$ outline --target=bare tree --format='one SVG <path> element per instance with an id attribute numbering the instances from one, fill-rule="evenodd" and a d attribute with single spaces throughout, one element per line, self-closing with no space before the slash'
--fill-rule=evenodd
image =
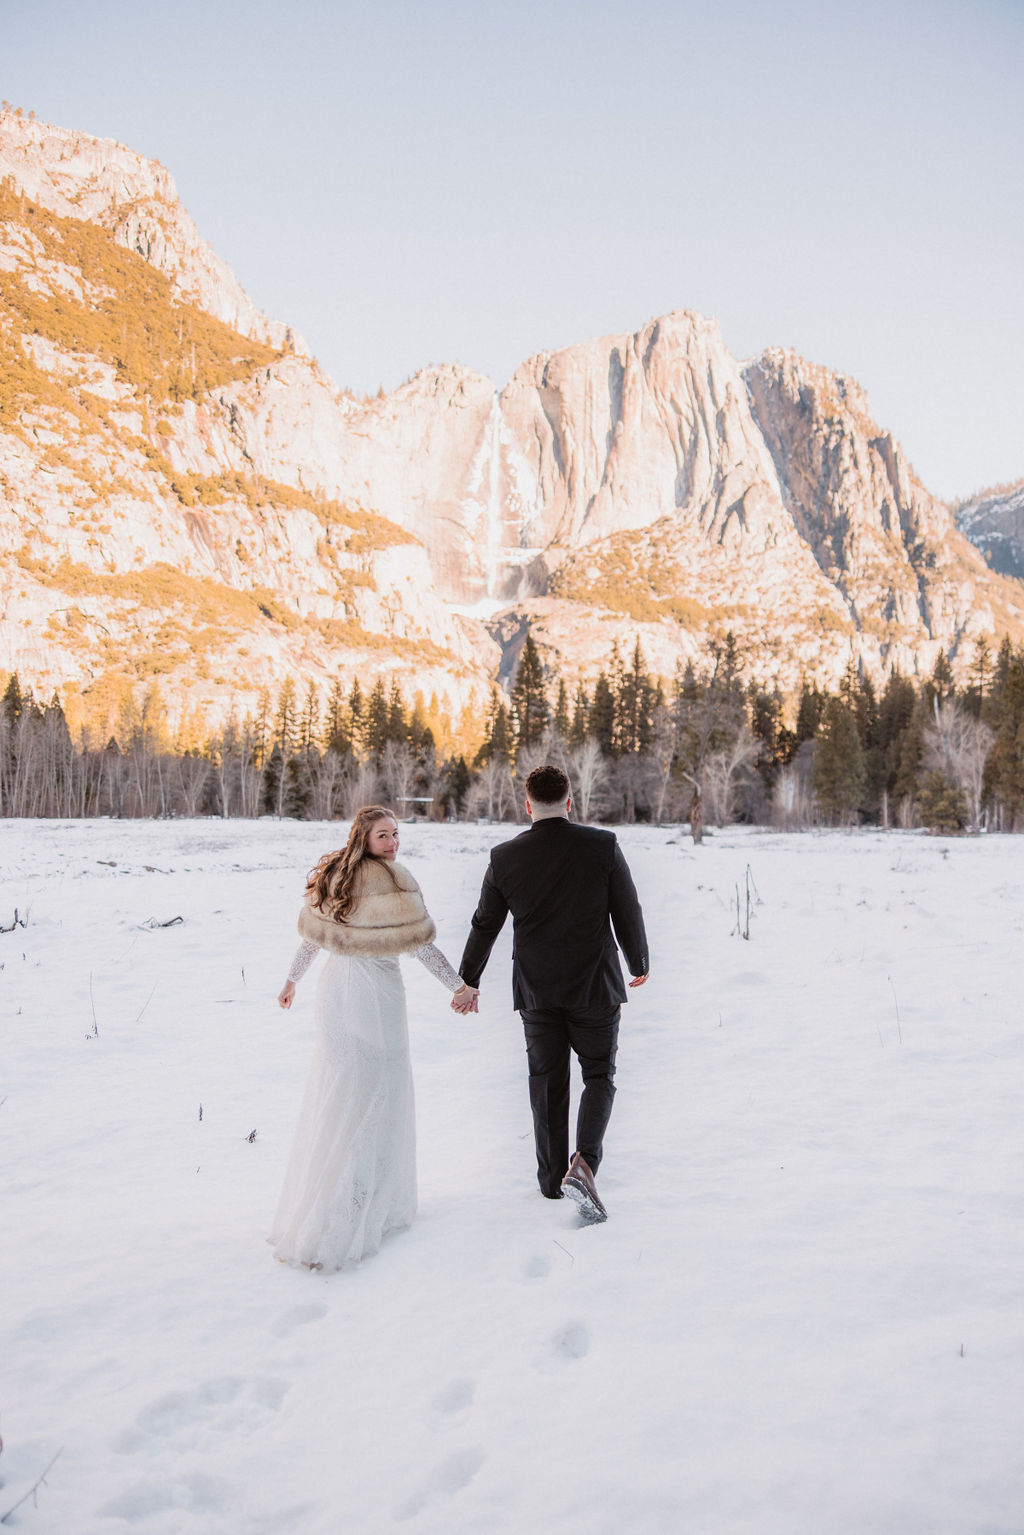
<path id="1" fill-rule="evenodd" d="M 415 755 L 407 744 L 391 739 L 385 743 L 381 759 L 381 777 L 384 800 L 394 807 L 397 813 L 402 814 L 410 797 L 416 769 Z"/>
<path id="2" fill-rule="evenodd" d="M 238 738 L 237 759 L 237 790 L 240 815 L 252 818 L 258 817 L 259 813 L 262 783 L 260 770 L 261 758 L 257 724 L 247 718 Z"/>
<path id="3" fill-rule="evenodd" d="M 771 824 L 781 830 L 803 829 L 814 823 L 814 803 L 810 783 L 810 775 L 803 764 L 796 761 L 783 765 L 778 771 L 772 791 L 771 802 Z"/>
<path id="4" fill-rule="evenodd" d="M 316 761 L 311 775 L 309 809 L 312 818 L 323 820 L 332 818 L 338 811 L 345 779 L 343 761 L 338 752 L 329 749 Z"/>
<path id="5" fill-rule="evenodd" d="M 708 788 L 708 766 L 713 753 L 726 754 L 715 770 L 715 780 L 719 785 L 734 741 L 749 731 L 742 688 L 739 684 L 736 652 L 730 635 L 723 644 L 712 648 L 713 666 L 709 675 L 697 678 L 691 667 L 677 677 L 673 709 L 675 729 L 675 773 L 692 788 L 689 815 L 694 843 L 701 841 L 705 814 L 704 801 Z"/>
<path id="6" fill-rule="evenodd" d="M 933 719 L 925 729 L 923 737 L 923 765 L 926 771 L 939 772 L 953 787 L 962 791 L 967 799 L 971 825 L 978 826 L 981 815 L 981 800 L 985 762 L 995 738 L 989 726 L 974 716 L 951 696 L 940 702 L 936 696 L 933 705 Z"/>
<path id="7" fill-rule="evenodd" d="M 565 742 L 561 734 L 550 724 L 545 729 L 539 740 L 520 748 L 516 756 L 516 775 L 522 783 L 535 768 L 548 764 L 553 764 L 568 772 L 568 758 Z"/>
<path id="8" fill-rule="evenodd" d="M 645 758 L 650 784 L 651 819 L 657 824 L 662 824 L 668 816 L 673 794 L 676 763 L 676 728 L 670 709 L 663 702 L 654 709 L 652 742 Z"/>
<path id="9" fill-rule="evenodd" d="M 501 821 L 515 819 L 517 810 L 517 798 L 509 764 L 497 758 L 493 758 L 482 767 L 466 794 L 466 813 L 468 818 L 485 818 L 491 821 Z"/>
<path id="10" fill-rule="evenodd" d="M 349 758 L 341 786 L 341 803 L 344 815 L 348 820 L 364 805 L 375 803 L 379 797 L 379 788 L 377 771 L 372 762 L 359 762 L 354 758 Z"/>
<path id="11" fill-rule="evenodd" d="M 744 724 L 736 734 L 708 754 L 704 767 L 704 797 L 707 807 L 707 813 L 717 826 L 726 825 L 734 816 L 736 795 L 741 783 L 752 771 L 759 755 L 759 744 Z"/>
<path id="12" fill-rule="evenodd" d="M 187 753 L 181 756 L 172 758 L 169 762 L 171 786 L 172 808 L 185 816 L 194 817 L 199 814 L 213 770 L 212 765 L 207 758 L 197 754 Z"/>
<path id="13" fill-rule="evenodd" d="M 593 737 L 589 737 L 570 753 L 568 759 L 568 768 L 577 816 L 581 822 L 589 822 L 595 818 L 602 808 L 609 777 L 608 766 L 598 743 Z"/>

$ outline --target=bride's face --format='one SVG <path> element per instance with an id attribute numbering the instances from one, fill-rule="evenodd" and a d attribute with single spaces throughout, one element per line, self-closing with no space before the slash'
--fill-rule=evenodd
<path id="1" fill-rule="evenodd" d="M 396 822 L 390 818 L 381 818 L 372 824 L 367 841 L 367 851 L 370 856 L 391 861 L 395 860 L 399 845 L 399 830 Z"/>

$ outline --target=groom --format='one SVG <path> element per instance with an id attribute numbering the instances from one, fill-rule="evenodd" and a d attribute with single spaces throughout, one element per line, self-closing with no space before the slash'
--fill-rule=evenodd
<path id="1" fill-rule="evenodd" d="M 615 938 L 622 947 L 636 988 L 647 980 L 649 961 L 643 917 L 629 870 L 613 833 L 570 823 L 570 783 L 561 769 L 549 765 L 535 769 L 526 780 L 526 807 L 532 827 L 493 849 L 459 971 L 470 991 L 460 995 L 457 1011 L 474 1010 L 480 979 L 494 942 L 510 910 L 513 917 L 513 1001 L 524 1022 L 540 1189 L 548 1198 L 573 1197 L 585 1219 L 599 1222 L 608 1216 L 594 1186 L 614 1093 L 614 1074 L 620 1007 L 626 996 Z M 584 1083 L 577 1121 L 576 1150 L 569 1167 L 570 1050 L 579 1058 Z"/>

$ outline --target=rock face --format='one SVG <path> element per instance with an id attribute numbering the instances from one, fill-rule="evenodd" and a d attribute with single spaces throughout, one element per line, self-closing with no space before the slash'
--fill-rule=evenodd
<path id="1" fill-rule="evenodd" d="M 451 713 L 486 687 L 499 653 L 487 633 L 439 601 L 425 543 L 356 499 L 346 506 L 305 490 L 309 480 L 304 450 L 336 442 L 354 405 L 326 379 L 288 330 L 261 317 L 179 207 L 168 173 L 117 146 L 6 116 L 0 123 L 0 331 L 5 364 L 0 390 L 0 669 L 15 670 L 42 695 L 57 687 L 91 715 L 158 681 L 177 718 L 201 713 L 211 721 L 256 708 L 259 690 L 291 676 L 326 691 L 333 680 L 396 675 L 409 697 L 418 689 Z"/>
<path id="2" fill-rule="evenodd" d="M 171 279 L 175 291 L 244 335 L 265 341 L 274 346 L 306 352 L 305 344 L 287 326 L 269 320 L 258 311 L 230 271 L 201 238 L 194 223 L 179 203 L 173 178 L 165 168 L 108 139 L 98 139 L 11 113 L 0 114 L 0 181 L 9 178 L 31 200 L 65 217 L 87 220 L 109 231 L 123 248 L 135 252 Z"/>
<path id="3" fill-rule="evenodd" d="M 160 678 L 181 708 L 216 716 L 287 674 L 326 686 L 334 676 L 393 674 L 457 708 L 511 668 L 527 629 L 565 673 L 594 676 L 616 641 L 627 650 L 638 636 L 651 669 L 666 675 L 732 631 L 750 676 L 789 689 L 806 677 L 833 685 L 852 661 L 872 672 L 929 670 L 940 647 L 968 664 L 978 635 L 1024 637 L 1024 588 L 994 573 L 914 476 L 893 439 L 877 427 L 856 383 L 774 350 L 743 367 L 729 355 L 713 322 L 689 311 L 524 362 L 504 388 L 457 366 L 423 371 L 389 396 L 363 401 L 338 391 L 290 330 L 261 316 L 178 203 L 170 174 L 119 145 L 4 114 L 0 123 L 0 333 L 7 369 L 0 402 L 0 662 L 39 688 L 72 684 L 86 694 Z M 995 511 L 984 502 L 964 521 L 974 533 Z"/>
<path id="4" fill-rule="evenodd" d="M 515 620 L 494 620 L 499 637 L 538 624 L 536 636 L 584 672 L 605 652 L 611 625 L 622 642 L 640 632 L 650 659 L 668 670 L 730 627 L 744 637 L 748 662 L 761 675 L 790 687 L 805 673 L 834 683 L 852 659 L 877 675 L 892 664 L 910 672 L 930 668 L 940 647 L 957 657 L 982 633 L 1019 631 L 1022 593 L 993 578 L 942 505 L 919 484 L 894 441 L 875 424 L 860 386 L 786 353 L 771 351 L 742 369 L 727 351 L 713 322 L 686 311 L 655 320 L 633 335 L 612 336 L 527 360 L 500 394 L 481 376 L 453 368 L 424 372 L 383 401 L 347 404 L 344 432 L 310 430 L 269 403 L 252 434 L 266 454 L 266 472 L 287 479 L 294 442 L 302 442 L 302 463 L 333 495 L 365 499 L 428 543 L 439 590 L 452 602 L 512 605 Z M 238 387 L 239 420 L 251 419 L 251 394 Z"/>
<path id="5" fill-rule="evenodd" d="M 1024 591 L 992 576 L 976 552 L 956 531 L 948 509 L 919 484 L 894 441 L 875 424 L 860 386 L 785 352 L 771 351 L 741 369 L 727 352 L 713 323 L 689 312 L 654 321 L 633 336 L 614 337 L 527 362 L 503 393 L 499 405 L 521 467 L 502 498 L 508 542 L 512 509 L 520 508 L 519 543 L 534 581 L 549 573 L 548 584 L 519 592 L 518 627 L 502 622 L 506 638 L 532 624 L 535 637 L 566 656 L 603 654 L 613 636 L 624 647 L 639 633 L 647 656 L 663 672 L 733 631 L 751 675 L 789 689 L 805 674 L 834 685 L 851 661 L 878 677 L 893 664 L 909 673 L 930 669 L 941 647 L 955 659 L 968 660 L 980 635 L 1021 631 Z"/>
<path id="6" fill-rule="evenodd" d="M 985 494 L 959 506 L 956 513 L 957 526 L 983 554 L 991 569 L 1024 581 L 1024 480 L 1017 484 L 993 493 Z"/>
<path id="7" fill-rule="evenodd" d="M 968 641 L 1019 625 L 1023 591 L 990 579 L 976 551 L 956 532 L 950 511 L 920 485 L 891 435 L 880 430 L 873 421 L 865 394 L 853 380 L 833 375 L 790 354 L 770 350 L 745 370 L 753 411 L 772 453 L 787 508 L 826 578 L 839 593 L 858 632 L 858 653 L 873 668 L 889 663 L 911 672 L 941 646 L 955 658 Z"/>

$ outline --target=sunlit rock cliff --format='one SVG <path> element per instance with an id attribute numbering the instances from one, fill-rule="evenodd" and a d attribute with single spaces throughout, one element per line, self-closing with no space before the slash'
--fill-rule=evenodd
<path id="1" fill-rule="evenodd" d="M 1024 480 L 1016 484 L 986 492 L 960 505 L 956 511 L 956 522 L 961 531 L 978 547 L 993 570 L 1024 580 Z"/>
<path id="2" fill-rule="evenodd" d="M 257 310 L 225 263 L 209 248 L 179 201 L 172 175 L 158 162 L 148 160 L 112 140 L 96 138 L 10 113 L 0 114 L 0 181 L 9 178 L 27 198 L 65 217 L 89 221 L 110 232 L 121 246 L 136 253 L 170 278 L 175 295 L 193 302 L 240 333 L 280 347 L 305 351 L 304 343 L 285 325 L 269 320 Z"/>
<path id="3" fill-rule="evenodd" d="M 319 686 L 388 674 L 451 711 L 487 688 L 498 650 L 483 628 L 453 612 L 438 596 L 425 542 L 378 513 L 363 495 L 342 504 L 323 491 L 338 475 L 304 473 L 304 455 L 333 462 L 352 402 L 336 390 L 288 329 L 261 316 L 182 211 L 167 172 L 123 148 L 6 114 L 0 118 L 0 550 L 0 664 L 45 695 L 54 687 L 100 704 L 158 681 L 174 713 L 216 717 L 253 707 L 259 690 L 290 676 Z"/>
<path id="4" fill-rule="evenodd" d="M 789 690 L 805 677 L 833 684 L 852 661 L 878 676 L 893 664 L 910 673 L 930 669 L 940 648 L 967 665 L 979 635 L 1024 637 L 1024 587 L 994 573 L 919 482 L 854 382 L 777 350 L 742 366 L 727 352 L 714 322 L 688 311 L 524 362 L 504 388 L 459 366 L 424 370 L 390 395 L 363 401 L 335 388 L 288 327 L 262 317 L 181 208 L 169 172 L 119 145 L 3 113 L 0 126 L 0 664 L 41 691 L 56 687 L 95 699 L 157 680 L 177 709 L 217 717 L 288 675 L 317 685 L 387 674 L 456 710 L 510 670 L 527 629 L 562 674 L 593 676 L 617 641 L 625 650 L 639 637 L 650 667 L 665 676 L 732 632 L 749 676 Z"/>

